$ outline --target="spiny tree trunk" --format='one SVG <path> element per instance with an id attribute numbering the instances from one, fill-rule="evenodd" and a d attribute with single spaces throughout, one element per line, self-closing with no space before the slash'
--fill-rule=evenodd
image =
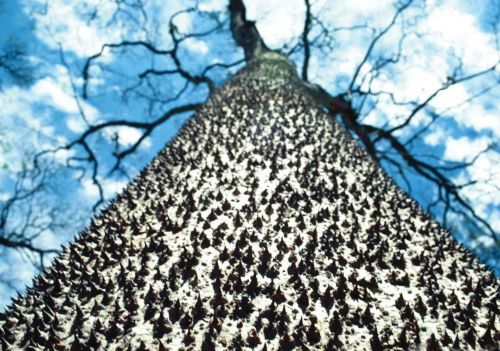
<path id="1" fill-rule="evenodd" d="M 176 137 L 109 207 L 93 220 L 92 225 L 58 256 L 51 267 L 37 279 L 26 295 L 16 299 L 0 321 L 2 349 L 61 350 L 140 350 L 302 349 L 348 349 L 352 350 L 411 349 L 494 349 L 499 341 L 497 294 L 498 284 L 493 275 L 453 241 L 450 235 L 417 206 L 350 138 L 345 131 L 319 109 L 295 73 L 295 68 L 284 57 L 266 50 L 212 96 Z"/>

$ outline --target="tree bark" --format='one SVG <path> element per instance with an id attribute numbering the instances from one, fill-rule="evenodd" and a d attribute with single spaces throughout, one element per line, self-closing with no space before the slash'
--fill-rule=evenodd
<path id="1" fill-rule="evenodd" d="M 14 301 L 0 321 L 2 349 L 110 350 L 231 349 L 350 349 L 354 350 L 468 348 L 494 349 L 499 341 L 497 293 L 499 285 L 491 273 L 474 259 L 395 184 L 352 139 L 319 108 L 307 85 L 298 78 L 295 67 L 281 55 L 265 50 L 250 60 L 246 67 L 215 92 L 178 135 L 125 190 L 70 246 L 64 249 L 49 269 L 37 278 L 32 289 Z"/>

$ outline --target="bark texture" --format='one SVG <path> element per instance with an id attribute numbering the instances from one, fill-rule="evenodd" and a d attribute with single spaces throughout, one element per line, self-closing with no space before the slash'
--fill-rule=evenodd
<path id="1" fill-rule="evenodd" d="M 499 341 L 497 280 L 397 187 L 337 124 L 333 123 L 307 94 L 289 61 L 274 53 L 266 51 L 217 91 L 174 139 L 105 211 L 74 241 L 36 281 L 27 294 L 16 299 L 0 321 L 1 349 L 62 350 L 217 350 L 228 349 L 285 350 L 297 349 L 364 350 L 401 349 L 495 349 Z"/>

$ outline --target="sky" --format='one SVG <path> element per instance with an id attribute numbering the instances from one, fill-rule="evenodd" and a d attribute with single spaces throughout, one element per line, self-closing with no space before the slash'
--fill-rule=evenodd
<path id="1" fill-rule="evenodd" d="M 189 86 L 175 103 L 169 100 L 183 89 L 183 81 L 177 76 L 152 77 L 147 84 L 138 81 L 138 74 L 150 67 L 169 69 L 173 65 L 168 59 L 139 48 L 128 50 L 105 50 L 89 69 L 88 99 L 82 97 L 83 82 L 82 73 L 86 58 L 100 51 L 103 44 L 129 40 L 146 40 L 166 50 L 172 46 L 167 19 L 174 13 L 195 3 L 191 1 L 147 1 L 143 13 L 132 7 L 119 9 L 113 1 L 27 0 L 3 0 L 0 4 L 0 47 L 13 39 L 25 48 L 34 74 L 33 84 L 26 86 L 15 85 L 1 70 L 0 115 L 0 201 L 8 200 L 20 171 L 30 167 L 30 160 L 38 150 L 54 148 L 74 140 L 88 125 L 115 119 L 151 121 L 173 106 L 191 102 L 203 102 L 209 94 L 205 86 Z M 423 101 L 455 73 L 462 76 L 483 70 L 495 64 L 500 58 L 497 36 L 499 0 L 432 0 L 427 2 L 417 1 L 400 19 L 398 23 L 374 48 L 374 57 L 401 57 L 397 65 L 390 65 L 375 77 L 371 70 L 378 62 L 370 59 L 359 74 L 366 80 L 358 82 L 361 89 L 392 92 L 392 98 L 385 94 L 367 102 L 362 111 L 363 121 L 379 126 L 394 125 L 409 113 L 410 107 L 391 101 Z M 455 181 L 478 181 L 464 191 L 478 213 L 485 217 L 494 228 L 500 228 L 500 182 L 494 178 L 500 173 L 500 160 L 497 143 L 500 132 L 499 81 L 499 66 L 489 74 L 454 86 L 439 94 L 427 110 L 419 114 L 399 136 L 404 139 L 431 121 L 433 112 L 442 116 L 414 144 L 415 152 L 431 159 L 443 158 L 451 162 L 468 161 L 490 146 L 468 170 L 450 173 Z M 345 91 L 374 34 L 389 23 L 394 13 L 394 1 L 312 0 L 312 10 L 323 24 L 336 29 L 331 36 L 322 38 L 323 49 L 314 47 L 309 72 L 310 80 L 319 84 L 333 94 Z M 29 205 L 39 216 L 36 223 L 50 223 L 35 242 L 43 248 L 57 248 L 67 243 L 81 230 L 92 216 L 91 209 L 98 197 L 98 189 L 93 183 L 88 165 L 72 161 L 72 165 L 86 167 L 84 172 L 77 168 L 68 170 L 65 166 L 70 158 L 82 156 L 82 149 L 60 150 L 44 160 L 48 179 L 46 189 Z M 107 200 L 112 199 L 182 127 L 190 114 L 182 114 L 170 119 L 142 143 L 137 154 L 132 155 L 124 164 L 124 172 L 106 177 L 113 163 L 112 148 L 126 149 L 141 137 L 140 131 L 130 128 L 108 130 L 90 141 L 99 155 L 101 167 L 98 174 Z M 268 47 L 287 50 L 295 44 L 302 30 L 305 7 L 302 0 L 246 1 L 248 17 L 255 20 Z M 242 58 L 242 51 L 234 46 L 226 30 L 209 37 L 187 39 L 182 43 L 179 55 L 189 72 L 199 72 L 207 65 L 219 62 L 234 62 Z M 0 278 L 21 291 L 37 272 L 25 252 L 0 248 Z M 456 228 L 455 236 L 500 272 L 500 255 L 498 245 L 488 236 L 472 237 L 467 227 L 451 215 L 449 224 Z M 175 24 L 180 33 L 201 32 L 215 23 L 211 16 L 197 17 L 187 14 L 176 17 Z M 425 208 L 436 195 L 434 188 L 411 174 L 412 194 Z M 198 1 L 200 10 L 208 11 L 219 20 L 225 20 L 225 0 Z M 242 65 L 225 72 L 217 68 L 209 74 L 219 85 Z M 0 284 L 0 307 L 6 305 L 15 290 Z M 27 206 L 13 213 L 12 225 L 22 223 Z M 404 187 L 404 180 L 390 167 L 386 170 Z M 291 57 L 300 68 L 302 57 L 299 52 Z M 400 42 L 403 32 L 410 33 Z"/>

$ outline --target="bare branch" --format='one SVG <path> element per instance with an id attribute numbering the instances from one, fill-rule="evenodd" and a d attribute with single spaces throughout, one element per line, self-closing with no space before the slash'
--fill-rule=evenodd
<path id="1" fill-rule="evenodd" d="M 308 81 L 308 67 L 311 53 L 310 50 L 310 45 L 308 35 L 310 31 L 311 23 L 311 6 L 309 0 L 305 0 L 306 11 L 305 16 L 304 27 L 302 35 L 302 40 L 304 51 L 304 59 L 302 69 L 302 78 L 304 81 Z"/>
<path id="2" fill-rule="evenodd" d="M 351 94 L 359 74 L 361 70 L 371 56 L 373 50 L 378 42 L 395 24 L 398 18 L 403 11 L 409 7 L 413 0 L 407 0 L 403 5 L 398 8 L 391 21 L 381 32 L 374 37 L 369 46 L 364 56 L 364 57 L 360 63 L 356 68 L 348 88 L 348 93 Z"/>
<path id="3" fill-rule="evenodd" d="M 457 84 L 482 76 L 490 72 L 493 72 L 500 63 L 499 61 L 492 66 L 484 70 L 465 76 L 459 78 L 453 77 L 449 77 L 445 84 L 436 90 L 432 93 L 423 101 L 416 106 L 410 113 L 406 118 L 404 122 L 388 130 L 389 133 L 392 133 L 405 127 L 408 126 L 415 115 L 429 104 L 440 92 L 444 91 L 450 87 Z"/>
<path id="4" fill-rule="evenodd" d="M 33 68 L 31 63 L 29 62 L 26 48 L 17 40 L 14 38 L 9 38 L 4 44 L 0 53 L 0 72 L 5 71 L 15 84 L 22 86 L 30 85 L 33 81 Z M 0 79 L 0 89 L 2 84 Z"/>
<path id="5" fill-rule="evenodd" d="M 46 186 L 46 178 L 45 174 L 38 175 L 30 171 L 23 169 L 17 176 L 16 182 L 8 199 L 0 202 L 0 246 L 9 249 L 13 249 L 31 253 L 38 257 L 38 263 L 39 267 L 43 267 L 44 259 L 45 255 L 58 252 L 57 250 L 44 248 L 38 246 L 33 241 L 50 228 L 54 217 L 40 211 L 38 207 L 38 196 Z M 50 222 L 44 224 L 41 220 L 50 218 Z M 23 212 L 22 218 L 19 218 L 19 211 Z M 18 224 L 13 227 L 13 222 Z"/>
<path id="6" fill-rule="evenodd" d="M 363 125 L 364 129 L 370 134 L 374 133 L 380 137 L 388 141 L 391 145 L 407 163 L 411 167 L 420 175 L 436 184 L 439 188 L 444 190 L 448 196 L 452 196 L 458 204 L 465 208 L 470 215 L 484 226 L 492 237 L 499 241 L 497 234 L 487 221 L 478 215 L 472 207 L 459 193 L 460 186 L 457 186 L 435 167 L 414 157 L 408 149 L 395 137 L 388 131 L 375 127 L 367 125 Z"/>
<path id="7" fill-rule="evenodd" d="M 160 49 L 156 48 L 153 44 L 143 41 L 123 41 L 119 43 L 103 44 L 99 52 L 89 57 L 86 61 L 82 72 L 82 76 L 84 81 L 82 89 L 82 95 L 85 100 L 88 97 L 87 92 L 89 76 L 89 70 L 94 61 L 103 55 L 105 50 L 109 48 L 136 47 L 137 46 L 145 48 L 154 54 L 163 55 L 171 55 L 173 50 L 168 50 Z"/>

